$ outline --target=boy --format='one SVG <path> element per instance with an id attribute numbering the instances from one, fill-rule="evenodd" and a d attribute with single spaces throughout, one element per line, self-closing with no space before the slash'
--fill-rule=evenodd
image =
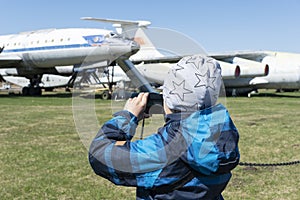
<path id="1" fill-rule="evenodd" d="M 137 188 L 136 199 L 223 199 L 221 194 L 231 177 L 231 170 L 236 167 L 239 161 L 238 141 L 239 137 L 238 132 L 225 107 L 220 104 L 216 104 L 222 82 L 220 66 L 214 59 L 200 55 L 195 55 L 182 58 L 179 62 L 172 67 L 165 79 L 163 87 L 163 91 L 165 118 L 165 125 L 157 130 L 159 131 L 142 140 L 130 141 L 135 133 L 136 128 L 146 106 L 148 93 L 141 93 L 136 97 L 128 100 L 124 110 L 114 114 L 113 118 L 104 124 L 91 144 L 89 154 L 89 160 L 94 172 L 118 185 L 133 186 Z"/>

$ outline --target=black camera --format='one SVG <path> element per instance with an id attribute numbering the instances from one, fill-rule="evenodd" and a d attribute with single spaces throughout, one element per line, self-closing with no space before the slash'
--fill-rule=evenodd
<path id="1" fill-rule="evenodd" d="M 147 104 L 144 112 L 147 114 L 164 114 L 163 103 L 163 98 L 162 94 L 156 93 L 150 92 L 152 93 L 149 93 L 147 101 Z M 133 93 L 131 96 L 131 98 L 137 97 L 139 93 Z"/>

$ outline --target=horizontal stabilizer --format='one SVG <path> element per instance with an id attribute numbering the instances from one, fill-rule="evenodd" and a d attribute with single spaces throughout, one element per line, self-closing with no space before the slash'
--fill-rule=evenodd
<path id="1" fill-rule="evenodd" d="M 152 24 L 150 23 L 152 22 L 146 21 L 135 21 L 125 20 L 109 19 L 100 18 L 88 17 L 83 17 L 80 19 L 85 20 L 89 20 L 93 21 L 104 22 L 116 24 L 125 25 L 136 25 L 138 27 L 146 27 Z"/>
<path id="2" fill-rule="evenodd" d="M 147 26 L 151 25 L 151 22 L 147 21 L 133 21 L 127 20 L 109 19 L 101 18 L 87 17 L 83 17 L 82 20 L 86 20 L 95 21 L 99 22 L 112 23 L 113 25 L 116 29 L 117 33 L 122 34 L 124 34 L 125 37 L 130 38 L 134 38 L 136 32 L 138 28 L 147 28 Z"/>

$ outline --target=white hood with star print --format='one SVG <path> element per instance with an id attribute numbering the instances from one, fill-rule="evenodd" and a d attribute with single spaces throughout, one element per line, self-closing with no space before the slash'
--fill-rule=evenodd
<path id="1" fill-rule="evenodd" d="M 203 109 L 208 108 L 216 104 L 219 94 L 222 82 L 221 71 L 220 65 L 215 59 L 201 55 L 194 55 L 190 56 L 184 57 L 176 64 L 171 68 L 166 77 L 164 81 L 163 90 L 163 95 L 166 105 L 172 110 L 184 112 L 189 112 Z"/>

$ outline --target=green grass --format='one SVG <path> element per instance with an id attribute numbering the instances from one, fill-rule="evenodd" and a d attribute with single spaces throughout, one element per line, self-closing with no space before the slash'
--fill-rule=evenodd
<path id="1" fill-rule="evenodd" d="M 8 96 L 3 93 L 0 97 L 0 110 L 1 114 L 0 127 L 0 199 L 135 199 L 135 189 L 131 188 L 116 186 L 102 178 L 93 174 L 87 159 L 87 149 L 82 143 L 75 127 L 72 110 L 72 95 L 62 94 L 53 95 L 49 94 L 41 97 L 34 97 Z M 265 93 L 267 95 L 256 95 L 252 98 L 227 98 L 226 105 L 240 132 L 240 150 L 242 162 L 274 163 L 300 160 L 300 93 L 283 93 L 279 94 Z M 279 167 L 252 167 L 238 166 L 233 172 L 233 177 L 223 194 L 226 199 L 300 199 L 300 165 Z M 96 100 L 97 118 L 100 124 L 111 117 L 111 101 Z"/>
<path id="2" fill-rule="evenodd" d="M 240 149 L 242 162 L 269 163 L 274 163 L 300 160 L 300 93 L 292 93 L 272 94 L 266 93 L 266 95 L 258 95 L 252 98 L 227 98 L 227 106 L 231 113 L 232 117 L 238 128 L 240 133 Z M 233 178 L 223 195 L 228 199 L 300 199 L 300 165 L 292 165 L 294 166 L 274 167 L 237 167 L 234 171 Z"/>

